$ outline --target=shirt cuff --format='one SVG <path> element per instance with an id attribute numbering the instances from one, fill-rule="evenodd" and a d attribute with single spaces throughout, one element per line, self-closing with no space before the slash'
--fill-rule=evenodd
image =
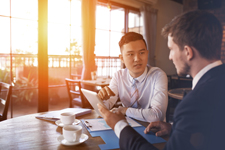
<path id="1" fill-rule="evenodd" d="M 128 109 L 126 111 L 126 116 L 130 116 L 131 109 L 128 107 Z"/>
<path id="2" fill-rule="evenodd" d="M 120 136 L 121 131 L 127 126 L 129 125 L 126 120 L 119 120 L 121 121 L 117 122 L 114 128 L 114 131 L 117 137 L 119 138 Z"/>

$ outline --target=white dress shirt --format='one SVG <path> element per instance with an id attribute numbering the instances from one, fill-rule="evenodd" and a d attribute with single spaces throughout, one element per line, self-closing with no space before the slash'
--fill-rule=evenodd
<path id="1" fill-rule="evenodd" d="M 123 106 L 128 108 L 126 112 L 126 115 L 135 119 L 147 122 L 159 121 L 159 120 L 163 121 L 165 118 L 168 101 L 167 89 L 168 83 L 166 74 L 159 68 L 155 67 L 151 67 L 147 66 L 143 74 L 135 79 L 139 81 L 137 84 L 137 88 L 139 93 L 139 98 L 136 103 L 137 103 L 137 107 L 133 108 L 132 103 L 130 100 L 131 98 L 130 91 L 132 87 L 132 83 L 133 77 L 129 74 L 129 70 L 127 68 L 125 69 L 120 70 L 114 74 L 114 75 L 110 83 L 109 87 L 115 94 L 116 95 L 103 102 L 108 109 L 111 109 L 119 97 L 121 101 Z"/>
<path id="2" fill-rule="evenodd" d="M 217 66 L 222 65 L 222 61 L 221 60 L 217 60 L 219 61 L 216 61 L 206 66 L 196 74 L 197 75 L 193 78 L 192 85 L 192 91 L 194 89 L 197 83 L 204 74 L 211 69 Z"/>
<path id="3" fill-rule="evenodd" d="M 147 66 L 144 72 L 141 76 L 137 77 L 136 80 L 138 80 L 137 87 L 139 94 L 139 98 L 136 103 L 137 103 L 137 107 L 133 108 L 132 103 L 130 100 L 131 98 L 130 92 L 133 78 L 132 77 L 129 73 L 129 69 L 122 69 L 115 73 L 110 83 L 109 87 L 115 94 L 116 95 L 103 102 L 108 109 L 111 109 L 119 97 L 124 107 L 128 107 L 126 114 L 129 117 L 135 118 L 135 119 L 147 122 L 159 121 L 159 120 L 163 121 L 165 118 L 168 101 L 167 89 L 168 83 L 166 74 L 159 68 L 155 67 L 151 67 Z"/>

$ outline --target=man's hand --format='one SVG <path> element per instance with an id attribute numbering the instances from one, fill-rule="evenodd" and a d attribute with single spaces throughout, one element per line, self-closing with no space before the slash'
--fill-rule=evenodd
<path id="1" fill-rule="evenodd" d="M 118 111 L 124 115 L 126 114 L 126 110 L 129 108 L 120 106 L 118 108 L 114 108 L 110 111 L 113 112 L 117 112 Z"/>
<path id="2" fill-rule="evenodd" d="M 124 114 L 123 116 L 120 112 L 116 112 L 114 113 L 106 109 L 105 107 L 98 103 L 97 105 L 98 107 L 100 112 L 108 125 L 114 130 L 114 128 L 117 122 L 119 122 L 121 120 L 126 120 Z"/>
<path id="3" fill-rule="evenodd" d="M 149 132 L 151 130 L 156 130 L 156 136 L 165 136 L 170 134 L 172 126 L 171 125 L 171 124 L 165 122 L 159 121 L 155 122 L 152 122 L 148 125 L 144 131 L 145 134 Z"/>
<path id="4" fill-rule="evenodd" d="M 101 89 L 98 93 L 98 97 L 102 100 L 106 100 L 110 98 L 111 96 L 115 96 L 115 94 L 109 87 L 105 86 L 105 87 Z"/>

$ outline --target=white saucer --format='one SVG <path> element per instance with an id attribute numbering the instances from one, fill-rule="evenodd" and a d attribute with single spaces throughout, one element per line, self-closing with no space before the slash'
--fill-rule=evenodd
<path id="1" fill-rule="evenodd" d="M 69 142 L 65 139 L 64 139 L 63 135 L 60 135 L 57 139 L 60 143 L 67 146 L 71 146 L 80 144 L 84 142 L 88 139 L 88 135 L 84 134 L 82 134 L 79 140 L 80 141 L 74 142 Z"/>
<path id="2" fill-rule="evenodd" d="M 59 120 L 58 120 L 54 123 L 58 126 L 63 127 L 65 125 Z M 75 119 L 74 123 L 71 125 L 76 125 L 80 123 L 80 120 L 76 119 Z"/>

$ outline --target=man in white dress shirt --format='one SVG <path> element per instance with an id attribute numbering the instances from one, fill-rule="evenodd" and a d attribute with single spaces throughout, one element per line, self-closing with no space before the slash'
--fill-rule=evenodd
<path id="1" fill-rule="evenodd" d="M 115 108 L 111 111 L 119 111 L 126 116 L 134 118 L 141 121 L 150 122 L 157 121 L 161 120 L 161 121 L 165 120 L 167 106 L 168 102 L 167 87 L 168 83 L 166 74 L 158 67 L 152 67 L 147 65 L 148 59 L 148 51 L 146 45 L 146 43 L 141 34 L 133 32 L 129 32 L 124 35 L 121 39 L 119 43 L 120 48 L 121 52 L 120 58 L 124 64 L 125 64 L 126 68 L 120 70 L 115 73 L 111 81 L 109 86 L 103 88 L 99 91 L 98 95 L 103 101 L 105 105 L 108 109 L 111 109 L 119 98 L 121 100 L 123 107 Z"/>

